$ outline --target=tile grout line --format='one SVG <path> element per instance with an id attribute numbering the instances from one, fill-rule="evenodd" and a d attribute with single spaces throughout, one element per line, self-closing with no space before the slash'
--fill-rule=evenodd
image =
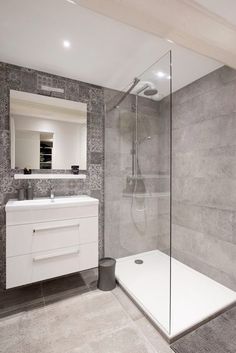
<path id="1" fill-rule="evenodd" d="M 155 347 L 154 346 L 144 333 L 139 327 L 136 322 L 141 319 L 146 319 L 144 315 L 140 312 L 142 316 L 138 319 L 133 319 L 131 315 L 129 314 L 128 310 L 126 310 L 124 306 L 116 295 L 116 294 L 112 292 L 112 293 L 115 298 L 119 303 L 122 309 L 129 319 L 133 327 L 135 327 L 135 328 L 144 341 L 145 342 L 147 343 L 150 348 L 152 348 L 155 353 L 160 353 L 158 352 L 157 352 Z M 138 309 L 137 307 L 138 311 L 141 311 Z M 126 295 L 125 292 L 124 294 Z M 129 299 L 128 296 L 127 298 Z"/>
<path id="2" fill-rule="evenodd" d="M 41 292 L 43 300 L 43 306 L 46 307 L 46 303 L 44 293 L 43 286 L 43 282 L 40 283 L 41 288 Z"/>

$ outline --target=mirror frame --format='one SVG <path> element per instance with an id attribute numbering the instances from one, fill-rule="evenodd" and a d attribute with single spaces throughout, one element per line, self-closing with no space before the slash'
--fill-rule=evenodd
<path id="1" fill-rule="evenodd" d="M 80 169 L 80 176 L 82 172 L 87 174 L 88 166 L 88 110 L 87 103 L 82 102 L 59 97 L 55 97 L 51 95 L 32 92 L 28 92 L 21 90 L 16 90 L 9 88 L 9 114 L 10 136 L 10 159 L 11 169 L 16 175 L 16 179 L 20 178 L 22 174 L 24 170 L 20 168 L 13 167 L 12 163 L 14 159 L 13 156 L 14 149 L 12 147 L 12 116 L 11 118 L 12 110 L 12 104 L 11 100 L 14 99 L 25 101 L 27 97 L 31 103 L 42 103 L 47 104 L 49 97 L 50 101 L 48 105 L 54 106 L 58 108 L 69 108 L 78 111 L 80 114 L 80 118 L 86 119 L 86 169 Z M 28 173 L 28 178 L 31 178 L 30 175 L 40 175 L 46 176 L 46 174 L 50 175 L 55 174 L 59 178 L 60 173 L 63 177 L 63 175 L 68 174 L 73 175 L 70 169 L 32 169 L 33 174 L 29 174 Z M 76 122 L 75 117 L 72 116 L 70 122 Z M 49 120 L 57 120 L 62 121 L 64 120 L 55 118 Z M 27 174 L 23 174 L 25 177 Z"/>

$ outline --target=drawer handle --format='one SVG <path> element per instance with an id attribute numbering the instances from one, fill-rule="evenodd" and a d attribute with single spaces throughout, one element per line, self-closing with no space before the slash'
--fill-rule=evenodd
<path id="1" fill-rule="evenodd" d="M 64 256 L 73 255 L 79 254 L 79 249 L 71 251 L 66 251 L 59 253 L 53 253 L 45 255 L 37 256 L 33 257 L 33 262 L 43 261 L 44 260 L 60 257 Z"/>
<path id="2" fill-rule="evenodd" d="M 61 225 L 49 227 L 42 227 L 34 229 L 33 230 L 33 234 L 36 234 L 36 232 L 48 230 L 51 230 L 63 228 L 75 227 L 79 227 L 81 225 L 79 224 L 75 223 L 77 224 L 65 225 Z"/>

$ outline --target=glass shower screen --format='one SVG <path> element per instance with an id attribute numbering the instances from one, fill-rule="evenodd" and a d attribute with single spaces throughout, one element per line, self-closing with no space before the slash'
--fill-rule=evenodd
<path id="1" fill-rule="evenodd" d="M 171 224 L 170 219 L 171 189 L 171 68 L 171 52 L 169 52 L 140 75 L 122 92 L 105 89 L 106 110 L 105 127 L 105 255 L 117 258 L 116 276 L 119 283 L 132 298 L 146 313 L 155 324 L 168 336 L 170 332 L 171 258 L 170 246 L 171 242 Z"/>

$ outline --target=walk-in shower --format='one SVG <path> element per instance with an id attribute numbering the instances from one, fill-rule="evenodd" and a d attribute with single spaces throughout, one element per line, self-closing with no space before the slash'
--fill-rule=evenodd
<path id="1" fill-rule="evenodd" d="M 172 244 L 175 235 L 172 228 L 173 206 L 173 184 L 175 176 L 173 174 L 173 155 L 175 151 L 175 141 L 173 141 L 172 106 L 172 74 L 171 53 L 169 52 L 157 62 L 146 70 L 142 75 L 138 76 L 124 92 L 113 92 L 112 100 L 109 96 L 106 112 L 105 147 L 105 255 L 117 258 L 116 279 L 127 293 L 145 313 L 167 340 L 171 341 L 233 304 L 236 299 L 235 292 L 173 257 Z M 179 242 L 176 236 L 175 242 Z"/>

